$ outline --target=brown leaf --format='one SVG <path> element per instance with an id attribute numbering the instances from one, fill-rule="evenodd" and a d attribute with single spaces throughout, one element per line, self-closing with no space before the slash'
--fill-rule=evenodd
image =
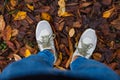
<path id="1" fill-rule="evenodd" d="M 90 6 L 92 3 L 93 2 L 85 2 L 84 4 L 83 2 L 80 6 L 80 8 L 82 8 Z"/>
<path id="2" fill-rule="evenodd" d="M 112 2 L 112 0 L 102 0 L 102 3 L 105 5 L 110 5 Z"/>
<path id="3" fill-rule="evenodd" d="M 7 41 L 6 43 L 9 48 L 13 50 L 11 51 L 15 51 L 16 49 L 15 50 L 15 46 L 11 41 Z"/>
<path id="4" fill-rule="evenodd" d="M 120 30 L 120 14 L 119 17 L 111 22 L 111 23 L 113 26 L 114 27 L 119 30 Z"/>
<path id="5" fill-rule="evenodd" d="M 9 41 L 11 38 L 12 30 L 10 26 L 8 25 L 5 29 L 3 33 L 3 38 L 5 41 Z"/>
<path id="6" fill-rule="evenodd" d="M 3 31 L 5 27 L 5 22 L 3 16 L 4 15 L 0 15 L 0 31 Z"/>
<path id="7" fill-rule="evenodd" d="M 71 41 L 71 39 L 68 35 L 68 41 L 70 53 L 69 59 L 68 59 L 66 64 L 65 65 L 66 68 L 68 68 L 72 59 L 73 51 L 73 45 Z"/>
<path id="8" fill-rule="evenodd" d="M 76 28 L 80 28 L 81 27 L 81 23 L 78 21 L 74 22 L 73 23 L 73 27 Z"/>
<path id="9" fill-rule="evenodd" d="M 94 53 L 93 55 L 93 59 L 98 60 L 96 61 L 100 61 L 102 57 L 101 53 Z"/>
<path id="10" fill-rule="evenodd" d="M 62 60 L 62 53 L 60 52 L 58 56 L 58 58 L 54 65 L 57 66 L 59 66 L 61 64 Z"/>
<path id="11" fill-rule="evenodd" d="M 13 36 L 17 36 L 19 31 L 18 29 L 13 29 L 12 32 L 11 36 L 12 35 Z"/>
<path id="12" fill-rule="evenodd" d="M 18 0 L 10 0 L 10 2 L 12 6 L 13 7 L 14 7 L 18 4 Z"/>
<path id="13" fill-rule="evenodd" d="M 117 49 L 115 53 L 116 53 L 118 58 L 120 58 L 120 49 Z"/>
<path id="14" fill-rule="evenodd" d="M 119 63 L 114 62 L 108 65 L 111 69 L 113 69 L 114 70 L 118 64 Z"/>
<path id="15" fill-rule="evenodd" d="M 60 23 L 58 27 L 58 30 L 61 31 L 63 30 L 65 22 L 64 21 Z"/>
<path id="16" fill-rule="evenodd" d="M 30 25 L 31 24 L 34 22 L 27 14 L 26 19 Z"/>

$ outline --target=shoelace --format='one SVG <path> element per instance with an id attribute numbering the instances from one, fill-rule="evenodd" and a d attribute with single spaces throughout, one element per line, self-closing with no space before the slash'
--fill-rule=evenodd
<path id="1" fill-rule="evenodd" d="M 88 44 L 86 44 L 81 41 L 82 48 L 78 48 L 78 46 L 75 47 L 79 50 L 77 51 L 84 56 L 88 55 L 87 51 L 94 46 L 93 45 L 92 43 Z"/>
<path id="2" fill-rule="evenodd" d="M 56 35 L 54 34 L 48 34 L 50 35 L 42 36 L 42 40 L 40 40 L 42 41 L 38 40 L 38 44 L 42 44 L 43 49 L 44 48 L 52 46 L 51 45 L 50 40 L 54 39 Z"/>

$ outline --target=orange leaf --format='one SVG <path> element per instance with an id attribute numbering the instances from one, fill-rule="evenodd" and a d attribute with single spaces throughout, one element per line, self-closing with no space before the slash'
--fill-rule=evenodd
<path id="1" fill-rule="evenodd" d="M 113 9 L 110 9 L 104 12 L 103 14 L 103 18 L 109 18 L 113 12 L 115 8 L 111 8 Z"/>
<path id="2" fill-rule="evenodd" d="M 9 41 L 11 39 L 11 35 L 12 31 L 11 27 L 8 25 L 5 29 L 3 33 L 3 38 L 5 41 Z"/>
<path id="3" fill-rule="evenodd" d="M 10 0 L 10 2 L 13 8 L 14 7 L 17 5 L 18 1 L 19 0 Z"/>
<path id="4" fill-rule="evenodd" d="M 31 55 L 31 53 L 29 49 L 26 49 L 25 52 L 24 56 L 27 57 Z"/>
<path id="5" fill-rule="evenodd" d="M 99 53 L 94 53 L 93 55 L 93 59 L 98 60 L 98 62 L 101 58 L 103 56 Z"/>
<path id="6" fill-rule="evenodd" d="M 27 13 L 23 11 L 19 11 L 14 18 L 14 20 L 22 20 L 26 18 L 27 14 Z"/>
<path id="7" fill-rule="evenodd" d="M 41 14 L 41 18 L 45 20 L 50 21 L 52 19 L 50 15 L 48 13 L 44 12 L 42 13 Z"/>
<path id="8" fill-rule="evenodd" d="M 3 31 L 5 27 L 5 22 L 3 16 L 4 15 L 0 15 L 0 31 Z"/>

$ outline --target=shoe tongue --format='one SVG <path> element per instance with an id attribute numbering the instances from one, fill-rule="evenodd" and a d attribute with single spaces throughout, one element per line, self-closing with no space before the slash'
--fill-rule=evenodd
<path id="1" fill-rule="evenodd" d="M 84 44 L 88 44 L 92 43 L 92 39 L 88 38 L 84 38 L 83 41 Z"/>

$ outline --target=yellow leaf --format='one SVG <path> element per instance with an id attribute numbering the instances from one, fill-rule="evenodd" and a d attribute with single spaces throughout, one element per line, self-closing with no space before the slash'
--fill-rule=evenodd
<path id="1" fill-rule="evenodd" d="M 103 18 L 109 18 L 113 12 L 115 8 L 111 8 L 113 9 L 110 9 L 104 12 L 103 14 Z"/>
<path id="2" fill-rule="evenodd" d="M 67 12 L 66 13 L 65 6 L 65 0 L 59 0 L 58 3 L 59 7 L 58 14 L 59 17 L 63 16 L 61 17 L 72 16 L 72 14 L 71 14 Z"/>
<path id="3" fill-rule="evenodd" d="M 25 52 L 24 56 L 27 57 L 31 55 L 31 53 L 29 49 L 26 49 Z"/>
<path id="4" fill-rule="evenodd" d="M 31 10 L 33 11 L 34 9 L 34 7 L 29 4 L 27 4 L 27 7 Z"/>
<path id="5" fill-rule="evenodd" d="M 76 33 L 75 32 L 74 28 L 71 28 L 69 32 L 69 36 L 72 37 L 74 37 L 72 36 Z"/>
<path id="6" fill-rule="evenodd" d="M 0 31 L 3 31 L 5 27 L 5 22 L 3 16 L 4 15 L 0 15 Z"/>
<path id="7" fill-rule="evenodd" d="M 23 11 L 19 11 L 14 18 L 14 20 L 21 20 L 25 19 L 27 14 L 25 14 L 27 13 Z"/>
<path id="8" fill-rule="evenodd" d="M 50 21 L 52 19 L 50 15 L 47 13 L 43 12 L 42 14 L 41 12 L 41 18 L 45 20 Z"/>

